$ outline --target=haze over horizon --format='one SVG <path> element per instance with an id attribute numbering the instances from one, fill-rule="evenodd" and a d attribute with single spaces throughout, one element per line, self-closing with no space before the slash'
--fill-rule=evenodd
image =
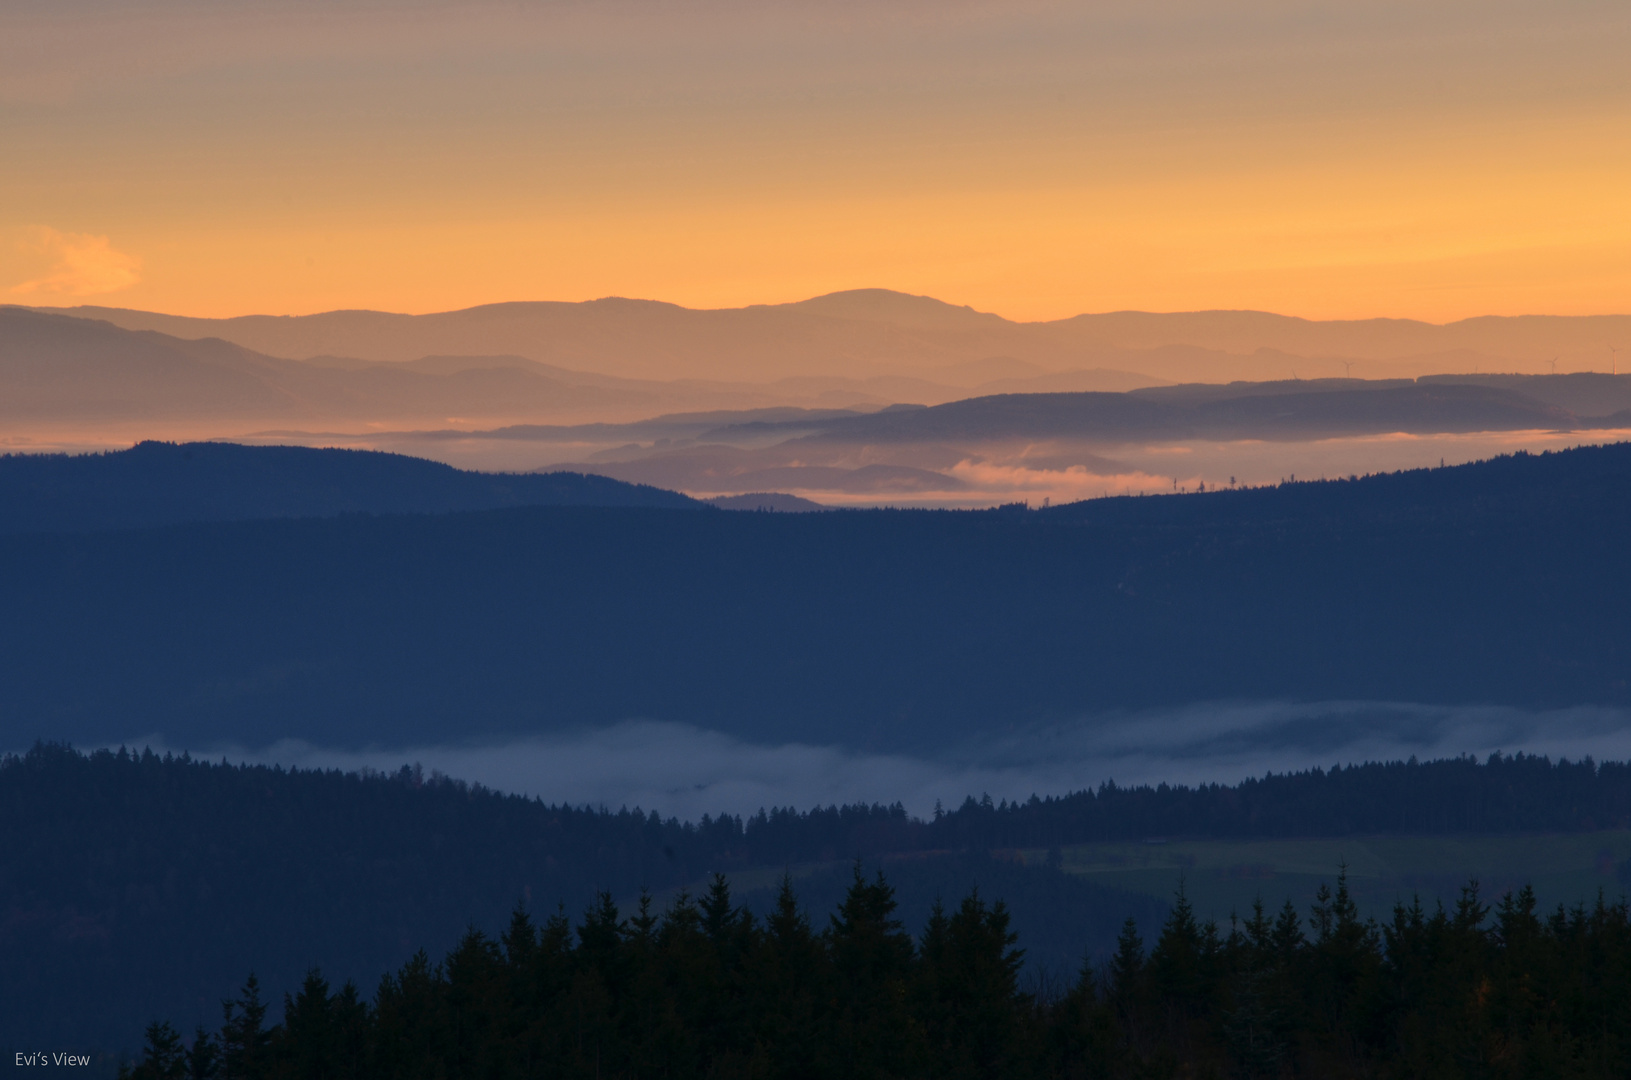
<path id="1" fill-rule="evenodd" d="M 584 305 L 624 302 L 658 305 L 702 312 L 736 311 L 789 307 L 852 295 L 883 294 L 926 300 L 1020 325 L 1069 321 L 1074 318 L 1101 316 L 1259 315 L 1311 323 L 1408 323 L 1440 327 L 1491 319 L 1620 317 L 1631 312 L 1631 308 L 1564 312 L 1544 310 L 1483 311 L 1438 319 L 1394 314 L 1383 310 L 1334 316 L 1308 316 L 1296 312 L 1247 307 L 1202 307 L 1163 309 L 1128 307 L 1112 309 L 1067 309 L 1062 314 L 1034 317 L 1015 316 L 980 305 L 878 285 L 854 285 L 816 294 L 708 305 L 682 303 L 659 295 L 626 295 L 617 293 L 573 299 L 550 297 L 522 297 L 477 301 L 460 307 L 396 308 L 324 308 L 275 311 L 250 308 L 222 314 L 203 315 L 185 311 L 138 308 L 113 304 L 71 303 L 31 305 L 15 299 L 8 303 L 36 310 L 91 314 L 103 311 L 137 313 L 200 321 L 225 321 L 260 318 L 306 318 L 325 315 L 364 314 L 415 316 L 442 315 L 534 305 Z"/>
<path id="2" fill-rule="evenodd" d="M 1543 8 L 1521 3 L 1196 3 L 859 3 L 509 4 L 436 0 L 245 3 L 20 0 L 0 11 L 0 121 L 12 164 L 0 170 L 0 299 L 29 304 L 100 302 L 204 316 L 365 308 L 425 312 L 528 297 L 652 296 L 703 309 L 793 300 L 872 281 L 1034 321 L 1090 311 L 1252 309 L 1316 318 L 1386 316 L 1444 322 L 1473 315 L 1621 311 L 1631 276 L 1631 221 L 1622 192 L 1631 157 L 1625 131 L 1631 15 L 1606 0 Z"/>
<path id="3" fill-rule="evenodd" d="M 1631 316 L 1482 318 L 1446 325 L 1394 320 L 1314 322 L 1255 312 L 1083 315 L 1057 322 L 1018 323 L 923 296 L 859 289 L 783 305 L 707 310 L 633 300 L 502 305 L 420 316 L 356 311 L 208 320 L 94 306 L 54 309 L 0 308 L 0 445 L 27 452 L 122 449 L 141 440 L 227 441 L 382 449 L 493 472 L 568 468 L 710 497 L 781 491 L 826 505 L 973 506 L 1274 482 L 1289 476 L 1351 475 L 1602 442 L 1631 431 L 1631 377 L 1616 377 L 1615 341 L 1631 339 Z M 923 416 L 865 419 L 866 413 L 928 406 Z"/>

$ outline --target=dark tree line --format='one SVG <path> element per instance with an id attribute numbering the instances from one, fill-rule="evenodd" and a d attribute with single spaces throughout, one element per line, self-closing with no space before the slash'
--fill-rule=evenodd
<path id="1" fill-rule="evenodd" d="M 278 824 L 284 831 L 321 831 L 378 852 L 394 846 L 387 833 L 465 852 L 477 836 L 549 860 L 551 869 L 595 866 L 586 883 L 621 890 L 695 879 L 706 871 L 907 851 L 1018 848 L 1167 837 L 1218 838 L 1588 831 L 1631 826 L 1631 763 L 1559 760 L 1523 754 L 1339 766 L 1246 779 L 1237 784 L 1102 786 L 1070 794 L 1015 801 L 968 798 L 959 806 L 917 819 L 900 804 L 768 808 L 751 815 L 705 815 L 693 823 L 631 808 L 576 807 L 503 794 L 406 766 L 397 772 L 365 774 L 221 763 L 148 751 L 81 751 L 41 743 L 25 755 L 0 757 L 0 802 L 16 840 L 43 856 L 68 834 L 79 844 L 163 830 L 173 851 Z"/>
<path id="2" fill-rule="evenodd" d="M 1064 796 L 992 805 L 970 799 L 935 823 L 938 843 L 1022 847 L 1163 837 L 1221 838 L 1494 833 L 1533 831 L 1573 832 L 1626 827 L 1631 823 L 1631 766 L 1624 762 L 1560 761 L 1522 753 L 1514 755 L 1361 764 L 1249 778 L 1237 784 L 1105 786 Z"/>
<path id="3" fill-rule="evenodd" d="M 43 745 L 22 756 L 0 758 L 0 1002 L 0 1033 L 24 1033 L 89 1050 L 129 1045 L 139 1032 L 136 1020 L 156 1003 L 188 1024 L 212 1014 L 215 988 L 252 966 L 270 983 L 291 984 L 315 958 L 340 981 L 354 977 L 367 985 L 423 945 L 437 954 L 453 947 L 466 924 L 495 925 L 519 896 L 546 910 L 563 900 L 575 911 L 602 889 L 626 901 L 645 886 L 664 891 L 705 880 L 709 873 L 806 862 L 911 854 L 922 826 L 900 807 L 856 806 L 684 822 L 652 813 L 551 805 L 404 768 L 389 775 L 231 765 L 147 752 L 93 752 Z M 1105 947 L 1126 911 L 1158 916 L 1161 905 L 1088 880 L 975 851 L 893 860 L 890 870 L 917 917 L 934 895 L 960 895 L 973 881 L 1026 901 L 1034 959 L 1068 968 L 1086 947 Z M 807 880 L 823 901 L 843 889 L 834 868 Z M 763 912 L 772 899 L 763 888 L 743 897 Z"/>
<path id="4" fill-rule="evenodd" d="M 406 769 L 376 776 L 221 764 L 140 752 L 81 752 L 47 745 L 0 761 L 0 965 L 0 1030 L 28 1031 L 94 1048 L 129 1044 L 137 1017 L 154 1002 L 188 1023 L 213 1011 L 213 990 L 251 965 L 277 985 L 290 984 L 315 959 L 335 976 L 369 983 L 423 945 L 436 954 L 453 947 L 466 924 L 496 925 L 517 896 L 546 911 L 561 900 L 576 911 L 602 890 L 626 901 L 645 886 L 664 891 L 705 880 L 709 873 L 865 859 L 887 867 L 915 921 L 934 895 L 959 896 L 972 884 L 1019 905 L 1031 966 L 1066 971 L 1083 953 L 1108 951 L 1122 915 L 1157 921 L 1164 912 L 1154 901 L 1010 856 L 1100 839 L 1580 830 L 1624 826 L 1631 803 L 1631 770 L 1622 764 L 1558 763 L 1527 757 L 1372 765 L 1268 777 L 1235 785 L 1112 787 L 1055 798 L 1009 802 L 973 800 L 936 817 L 916 818 L 898 805 L 784 809 L 684 822 L 647 812 L 549 805 Z M 843 891 L 836 869 L 808 877 L 807 894 L 825 906 Z M 763 914 L 772 898 L 762 889 L 741 898 Z"/>
<path id="5" fill-rule="evenodd" d="M 868 880 L 858 868 L 845 899 L 822 927 L 812 926 L 785 878 L 774 912 L 761 921 L 734 904 L 723 875 L 696 901 L 683 892 L 658 916 L 648 893 L 628 918 L 606 893 L 574 925 L 560 912 L 538 925 L 520 908 L 497 940 L 473 930 L 438 964 L 421 951 L 365 1000 L 353 983 L 336 989 L 313 969 L 275 1021 L 254 975 L 225 1007 L 222 1027 L 185 1040 L 166 1022 L 152 1024 L 140 1059 L 120 1072 L 127 1080 L 278 1080 L 282 1078 L 601 1077 L 975 1078 L 1320 1077 L 1621 1077 L 1631 1048 L 1631 927 L 1624 902 L 1541 914 L 1528 888 L 1486 906 L 1473 882 L 1451 908 L 1399 904 L 1388 921 L 1360 920 L 1343 878 L 1321 892 L 1306 918 L 1289 904 L 1273 914 L 1261 906 L 1226 927 L 1197 921 L 1181 891 L 1148 952 L 1129 918 L 1111 960 L 1056 991 L 1021 984 L 1018 945 L 1005 907 L 972 893 L 951 910 L 937 906 L 915 939 L 896 917 L 893 890 L 881 875 Z"/>

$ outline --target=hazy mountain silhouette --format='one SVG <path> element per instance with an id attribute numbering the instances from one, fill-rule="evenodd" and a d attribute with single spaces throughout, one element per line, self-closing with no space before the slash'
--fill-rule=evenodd
<path id="1" fill-rule="evenodd" d="M 332 362 L 308 363 L 265 355 L 217 338 L 189 340 L 149 331 L 129 331 L 102 321 L 0 307 L 0 419 L 15 421 L 104 421 L 137 420 L 304 421 L 377 417 L 441 419 L 466 412 L 481 416 L 503 417 L 598 408 L 655 408 L 660 396 L 648 388 L 566 384 L 540 365 L 514 357 L 476 358 L 451 363 L 440 357 L 405 366 Z"/>
<path id="2" fill-rule="evenodd" d="M 1280 393 L 1241 395 L 1199 404 L 1194 408 L 1192 422 L 1198 435 L 1215 438 L 1293 437 L 1400 432 L 1419 434 L 1568 427 L 1578 422 L 1574 415 L 1513 390 L 1453 383 L 1435 383 L 1390 387 L 1301 391 L 1280 386 Z"/>
<path id="3" fill-rule="evenodd" d="M 968 305 L 955 305 L 930 297 L 877 288 L 864 288 L 841 291 L 783 305 L 756 305 L 748 310 L 771 310 L 780 309 L 817 314 L 838 319 L 886 323 L 923 329 L 988 330 L 1012 324 L 1001 316 L 977 311 Z"/>
<path id="4" fill-rule="evenodd" d="M 0 532 L 28 532 L 138 527 L 201 521 L 331 516 L 348 513 L 436 513 L 520 506 L 598 506 L 701 507 L 684 495 L 595 476 L 564 472 L 516 475 L 467 472 L 422 459 L 378 452 L 294 447 L 250 447 L 221 443 L 177 444 L 146 442 L 124 452 L 84 455 L 0 455 Z"/>
<path id="5" fill-rule="evenodd" d="M 789 433 L 819 428 L 812 437 L 830 441 L 865 443 L 912 442 L 965 442 L 1059 438 L 1112 442 L 1172 439 L 1314 438 L 1336 434 L 1465 432 L 1567 427 L 1579 422 L 1572 413 L 1514 389 L 1439 380 L 1430 383 L 1321 380 L 1268 384 L 1192 385 L 1154 388 L 1123 394 L 1008 394 L 974 398 L 918 409 L 901 409 L 838 417 L 813 425 L 802 421 L 782 422 Z M 762 422 L 754 426 L 761 430 L 775 426 Z"/>
<path id="6" fill-rule="evenodd" d="M 784 378 L 769 370 L 752 383 L 687 378 L 641 379 L 558 367 L 511 352 L 487 351 L 482 333 L 407 336 L 416 347 L 454 349 L 392 362 L 300 351 L 301 342 L 272 336 L 269 344 L 299 353 L 299 360 L 244 346 L 260 336 L 188 338 L 214 330 L 233 334 L 247 324 L 161 317 L 124 319 L 133 329 L 109 321 L 0 306 L 0 418 L 18 424 L 199 421 L 236 424 L 401 424 L 564 419 L 589 416 L 627 420 L 674 411 L 797 405 L 883 405 L 900 399 L 946 401 L 963 394 L 954 384 L 893 374 L 854 379 L 827 374 Z M 1114 371 L 1079 370 L 1038 375 L 1034 366 L 1000 359 L 947 375 L 952 381 L 998 375 L 994 385 L 1042 385 L 1095 390 L 1124 390 L 1161 381 Z M 590 329 L 587 361 L 600 362 L 600 344 L 622 342 L 637 352 L 656 346 L 642 334 L 658 333 L 637 323 Z M 779 355 L 774 333 L 753 345 L 761 357 Z M 181 337 L 145 327 L 148 322 L 181 332 Z M 309 344 L 336 344 L 321 338 Z"/>
<path id="7" fill-rule="evenodd" d="M 1171 404 L 1192 405 L 1244 397 L 1380 390 L 1398 390 L 1411 387 L 1474 386 L 1513 392 L 1532 402 L 1555 406 L 1583 420 L 1595 420 L 1631 408 L 1631 375 L 1617 377 L 1598 373 L 1571 373 L 1554 375 L 1468 374 L 1422 376 L 1418 379 L 1376 379 L 1368 380 L 1339 378 L 1286 380 L 1217 384 L 1193 383 L 1134 389 L 1138 396 Z"/>
<path id="8" fill-rule="evenodd" d="M 157 414 L 176 417 L 231 416 L 267 417 L 304 415 L 309 409 L 296 392 L 279 382 L 288 365 L 221 340 L 184 341 L 150 333 L 133 333 L 99 321 L 40 314 L 17 308 L 0 308 L 0 417 L 11 421 L 72 418 L 109 420 Z"/>
<path id="9" fill-rule="evenodd" d="M 1510 339 L 1515 354 L 1544 343 L 1551 355 L 1618 329 L 1614 319 L 1526 321 L 1506 340 L 1483 321 L 1444 327 L 1395 322 L 1326 324 L 1246 313 L 1093 316 L 1059 323 L 1022 324 L 919 297 L 868 290 L 786 305 L 704 312 L 640 301 L 609 300 L 583 304 L 508 304 L 419 317 L 367 312 L 209 320 L 90 308 L 55 314 L 18 307 L 0 308 L 0 417 L 16 425 L 158 423 L 312 428 L 454 426 L 595 418 L 626 421 L 667 412 L 791 405 L 875 408 L 896 401 L 944 404 L 973 395 L 1118 393 L 1158 384 L 1270 379 L 1309 385 L 1358 365 L 1360 374 L 1407 375 L 1517 363 L 1457 346 L 1464 339 L 1490 348 Z M 1631 408 L 1631 394 L 1608 376 L 1558 376 L 1578 380 L 1555 401 L 1536 383 L 1476 374 L 1453 380 L 1524 393 L 1584 418 Z M 1154 429 L 1229 432 L 1226 415 L 1244 421 L 1249 411 L 1234 405 L 1200 425 L 1154 424 Z M 1442 399 L 1433 408 L 1408 404 L 1401 388 L 1398 407 L 1414 417 L 1402 431 L 1454 410 Z M 1491 397 L 1485 410 L 1495 428 L 1528 425 L 1503 408 Z M 1133 430 L 1137 417 L 1092 412 L 1091 423 Z M 1336 431 L 1375 430 L 1382 419 L 1363 422 L 1331 415 Z M 1443 430 L 1468 430 L 1478 414 L 1468 405 Z M 1311 419 L 1337 407 L 1328 402 L 1304 411 Z M 1354 407 L 1375 412 L 1379 398 Z M 1437 351 L 1396 355 L 1414 346 Z M 1353 363 L 1336 357 L 1371 352 Z"/>
<path id="10" fill-rule="evenodd" d="M 1371 471 L 1376 448 L 1355 446 L 1335 454 L 1297 450 L 1312 441 L 1404 433 L 1434 438 L 1518 431 L 1543 444 L 1579 432 L 1631 426 L 1631 376 L 1573 374 L 1552 376 L 1445 376 L 1411 380 L 1331 379 L 1189 384 L 1142 388 L 1124 394 L 1056 393 L 988 395 L 932 406 L 899 404 L 880 409 L 766 409 L 676 414 L 628 424 L 518 425 L 474 431 L 396 432 L 383 441 L 404 452 L 441 456 L 449 440 L 482 447 L 494 466 L 531 455 L 619 478 L 694 493 L 792 492 L 831 502 L 820 494 L 996 503 L 1038 495 L 1036 482 L 1063 484 L 1051 497 L 1084 492 L 1070 477 L 1127 477 L 1133 490 L 1149 486 L 1142 477 L 1188 467 L 1161 453 L 1175 443 L 1218 442 L 1244 469 L 1208 453 L 1206 483 L 1218 483 L 1237 470 L 1261 478 L 1277 474 L 1249 444 L 1281 443 L 1279 474 Z M 1416 459 L 1424 464 L 1444 452 L 1427 448 Z"/>
<path id="11" fill-rule="evenodd" d="M 929 298 L 864 288 L 787 304 L 700 311 L 654 301 L 610 298 L 580 303 L 538 302 L 500 304 L 418 316 L 360 311 L 208 320 L 96 307 L 55 310 L 187 338 L 218 337 L 270 355 L 297 358 L 332 356 L 405 362 L 427 355 L 520 355 L 542 363 L 628 378 L 769 381 L 792 376 L 860 378 L 884 375 L 930 377 L 967 387 L 1016 376 L 1007 371 L 986 378 L 995 360 L 1054 372 L 1100 367 L 1166 381 L 1218 381 L 1359 374 L 1369 377 L 1538 367 L 1559 357 L 1565 370 L 1610 368 L 1609 346 L 1631 340 L 1631 316 L 1474 318 L 1444 325 L 1393 319 L 1317 321 L 1251 311 L 1086 314 L 1049 322 L 1022 323 Z M 1355 361 L 1358 372 L 1345 372 L 1342 361 Z"/>
<path id="12" fill-rule="evenodd" d="M 224 320 L 196 319 L 96 308 L 72 310 L 134 329 L 155 330 L 181 337 L 222 337 L 270 354 L 295 358 L 331 355 L 382 361 L 410 361 L 427 354 L 518 354 L 544 363 L 629 378 L 660 379 L 694 378 L 763 382 L 794 375 L 854 378 L 890 374 L 915 374 L 989 356 L 1011 354 L 1012 326 L 1003 319 L 974 315 L 929 326 L 920 316 L 907 324 L 783 305 L 706 312 L 653 301 L 610 298 L 583 303 L 532 302 L 491 305 L 462 311 L 413 316 L 374 312 L 334 312 L 298 317 L 250 316 Z M 1070 351 L 1042 342 L 1054 368 Z"/>
<path id="13" fill-rule="evenodd" d="M 1515 391 L 1541 402 L 1566 410 L 1582 418 L 1606 418 L 1631 409 L 1631 375 L 1614 376 L 1600 373 L 1570 373 L 1549 376 L 1491 375 L 1425 376 L 1421 382 L 1432 384 L 1452 382 L 1467 385 L 1477 385 Z"/>

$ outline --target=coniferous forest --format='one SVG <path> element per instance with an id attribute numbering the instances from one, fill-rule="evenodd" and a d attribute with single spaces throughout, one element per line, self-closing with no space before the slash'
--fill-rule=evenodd
<path id="1" fill-rule="evenodd" d="M 630 506 L 522 506 L 474 512 L 199 522 L 144 529 L 0 535 L 0 695 L 0 732 L 18 749 L 41 737 L 102 746 L 160 732 L 173 747 L 265 746 L 286 738 L 345 748 L 445 743 L 454 716 L 460 738 L 500 741 L 645 718 L 756 741 L 836 744 L 911 754 L 1081 715 L 1222 701 L 1477 703 L 1533 710 L 1631 706 L 1631 642 L 1623 615 L 1631 581 L 1621 539 L 1630 529 L 1631 443 L 1396 474 L 1169 497 L 1096 499 L 1037 511 L 879 511 L 786 515 Z"/>
<path id="2" fill-rule="evenodd" d="M 1631 452 L 1619 446 L 1348 480 L 1164 499 L 1111 499 L 1035 512 L 742 515 L 649 508 L 525 507 L 459 514 L 293 519 L 6 537 L 0 723 L 33 751 L 0 759 L 0 1031 L 117 1057 L 157 1017 L 143 1070 L 168 1075 L 721 1075 L 1610 1075 L 1618 1066 L 1626 913 L 1618 891 L 1631 877 L 1631 765 L 1527 756 L 1370 762 L 1216 784 L 1097 787 L 1051 798 L 968 800 L 915 816 L 900 804 L 768 808 L 683 821 L 638 808 L 546 804 L 406 768 L 381 775 L 237 765 L 143 751 L 73 751 L 147 730 L 176 745 L 266 745 L 273 736 L 357 745 L 437 745 L 450 716 L 472 719 L 461 737 L 488 739 L 645 715 L 735 737 L 917 752 L 983 731 L 1038 732 L 1067 710 L 1235 700 L 1475 702 L 1506 710 L 1617 709 L 1625 703 L 1624 564 L 1618 553 Z M 1340 878 L 1315 898 L 1315 883 L 1340 860 L 1218 863 L 1174 897 L 1168 879 L 1094 870 L 1092 845 L 1313 843 L 1351 836 L 1518 849 L 1584 848 L 1585 869 L 1568 881 L 1519 858 Z M 1485 900 L 1454 894 L 1472 866 L 1489 867 Z M 223 1024 L 219 1001 L 250 970 Z"/>
<path id="3" fill-rule="evenodd" d="M 1277 881 L 1262 883 L 1269 910 L 1203 926 L 1184 898 L 1165 905 L 1055 868 L 996 858 L 1006 850 L 1145 836 L 1560 835 L 1623 827 L 1631 814 L 1631 768 L 1520 757 L 1381 764 L 1262 777 L 1237 785 L 1112 787 L 1013 804 L 971 800 L 929 819 L 884 806 L 833 807 L 684 822 L 638 811 L 555 806 L 413 771 L 367 776 L 44 746 L 0 761 L 5 1028 L 134 1049 L 148 1019 L 174 1021 L 190 1054 L 199 1023 L 218 1024 L 223 994 L 241 1003 L 187 1066 L 160 1046 L 150 1047 L 162 1075 L 203 1075 L 217 1050 L 222 1076 L 414 1074 L 402 1061 L 424 1061 L 425 1075 L 524 1075 L 542 1068 L 593 1071 L 598 1031 L 601 1075 L 826 1075 L 846 1072 L 839 1048 L 890 1031 L 876 1075 L 934 1075 L 978 1026 L 997 1075 L 1156 1075 L 1183 1062 L 1224 1075 L 1276 1075 L 1277 1061 L 1301 1075 L 1430 1075 L 1423 1055 L 1444 1053 L 1442 1076 L 1488 1058 L 1491 1075 L 1529 1075 L 1546 1054 L 1611 1075 L 1617 1017 L 1631 965 L 1618 881 L 1600 902 L 1540 912 L 1522 890 L 1439 906 L 1436 893 L 1370 926 L 1340 879 L 1328 896 L 1287 911 Z M 829 892 L 810 874 L 781 890 L 745 884 L 754 871 L 864 858 L 865 877 Z M 252 968 L 264 988 L 231 989 Z M 1495 1031 L 1523 1034 L 1505 1050 L 1493 1043 Z M 662 897 L 638 907 L 642 887 Z"/>
<path id="4" fill-rule="evenodd" d="M 1147 948 L 1137 923 L 1128 919 L 1109 962 L 1084 968 L 1070 985 L 1021 987 L 1021 950 L 1004 905 L 972 893 L 950 908 L 938 906 L 915 935 L 898 920 L 892 886 L 857 869 L 846 898 L 821 926 L 811 923 L 785 879 L 774 911 L 762 921 L 735 905 L 722 874 L 697 901 L 683 893 L 658 915 L 648 894 L 628 919 L 606 893 L 575 923 L 559 912 L 538 925 L 519 909 L 498 941 L 473 930 L 439 963 L 422 952 L 382 981 L 370 1001 L 351 982 L 335 989 L 315 969 L 284 1002 L 279 1024 L 254 975 L 224 1005 L 222 1026 L 184 1039 L 167 1021 L 151 1024 L 141 1061 L 121 1071 L 132 1079 L 256 1080 L 279 1077 L 833 1077 L 1520 1077 L 1624 1077 L 1631 1029 L 1631 931 L 1624 902 L 1540 913 L 1528 889 L 1487 904 L 1471 882 L 1451 907 L 1401 903 L 1386 921 L 1360 919 L 1342 877 L 1306 912 L 1262 908 L 1225 926 L 1199 922 L 1181 893 Z"/>

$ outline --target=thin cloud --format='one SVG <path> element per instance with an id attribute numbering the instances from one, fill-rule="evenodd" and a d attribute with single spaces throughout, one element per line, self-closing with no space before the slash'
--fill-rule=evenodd
<path id="1" fill-rule="evenodd" d="M 44 276 L 14 285 L 10 291 L 17 295 L 51 294 L 78 297 L 114 292 L 137 284 L 140 280 L 141 259 L 115 249 L 107 236 L 77 233 L 64 233 L 50 227 L 40 226 L 21 245 L 24 250 L 47 260 L 48 268 Z"/>

